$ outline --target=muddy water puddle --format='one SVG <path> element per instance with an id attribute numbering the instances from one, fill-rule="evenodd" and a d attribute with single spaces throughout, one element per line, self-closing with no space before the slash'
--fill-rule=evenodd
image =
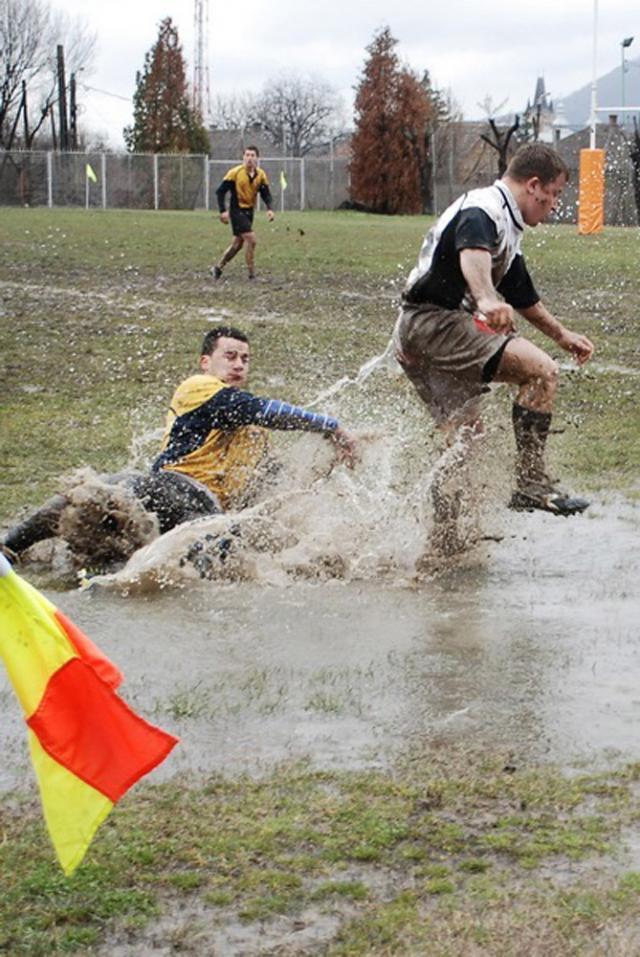
<path id="1" fill-rule="evenodd" d="M 516 762 L 553 761 L 568 767 L 640 759 L 640 640 L 638 582 L 640 575 L 640 507 L 629 503 L 600 501 L 584 516 L 566 520 L 543 514 L 506 515 L 502 541 L 483 543 L 455 567 L 411 584 L 360 582 L 289 583 L 283 588 L 248 582 L 195 582 L 151 596 L 126 598 L 104 591 L 48 593 L 125 671 L 124 697 L 145 716 L 181 736 L 181 744 L 155 775 L 156 780 L 183 771 L 260 772 L 285 759 L 306 758 L 319 767 L 384 766 L 405 747 L 436 737 L 467 742 L 506 754 Z M 2 762 L 0 784 L 5 790 L 29 780 L 25 735 L 4 675 L 0 677 Z"/>

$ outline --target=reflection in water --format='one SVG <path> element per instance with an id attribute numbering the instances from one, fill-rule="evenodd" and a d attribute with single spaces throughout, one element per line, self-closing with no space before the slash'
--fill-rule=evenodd
<path id="1" fill-rule="evenodd" d="M 640 713 L 640 645 L 638 641 L 639 507 L 612 503 L 592 506 L 591 515 L 567 520 L 543 514 L 509 516 L 502 542 L 483 543 L 465 563 L 425 580 L 286 582 L 286 588 L 248 582 L 187 581 L 162 593 L 126 598 L 105 589 L 56 594 L 56 603 L 85 629 L 125 671 L 124 696 L 140 711 L 183 739 L 157 777 L 182 770 L 259 771 L 283 759 L 306 756 L 322 767 L 388 763 L 396 754 L 425 740 L 462 741 L 494 751 L 519 763 L 549 759 L 566 764 L 640 758 L 637 724 Z M 7 684 L 0 684 L 3 763 L 0 782 L 4 788 L 22 784 L 28 766 L 23 732 Z"/>

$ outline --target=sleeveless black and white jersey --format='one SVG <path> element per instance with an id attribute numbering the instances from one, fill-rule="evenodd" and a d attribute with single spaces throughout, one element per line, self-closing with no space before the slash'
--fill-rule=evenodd
<path id="1" fill-rule="evenodd" d="M 460 251 L 469 248 L 487 249 L 491 255 L 491 272 L 494 286 L 507 302 L 517 309 L 526 308 L 536 304 L 540 298 L 528 273 L 520 247 L 524 229 L 524 221 L 513 195 L 502 180 L 497 180 L 492 186 L 473 190 L 465 194 L 446 209 L 426 236 L 419 255 L 418 263 L 409 276 L 403 297 L 407 302 L 418 304 L 427 302 L 451 309 L 463 308 L 471 313 L 477 308 L 460 268 Z"/>

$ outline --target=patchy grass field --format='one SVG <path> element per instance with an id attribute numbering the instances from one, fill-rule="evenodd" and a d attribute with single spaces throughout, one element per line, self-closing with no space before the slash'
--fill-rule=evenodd
<path id="1" fill-rule="evenodd" d="M 640 874 L 615 857 L 622 830 L 638 826 L 638 766 L 610 775 L 586 775 L 568 780 L 552 770 L 523 770 L 449 748 L 416 755 L 392 776 L 376 772 L 344 773 L 314 772 L 300 765 L 281 767 L 265 779 L 210 780 L 198 786 L 184 782 L 137 789 L 108 820 L 82 868 L 68 881 L 55 869 L 37 810 L 30 801 L 5 799 L 0 815 L 3 892 L 0 902 L 0 951 L 12 954 L 127 953 L 391 955 L 501 955 L 543 957 L 634 954 L 640 928 Z"/>
<path id="2" fill-rule="evenodd" d="M 569 778 L 553 768 L 515 768 L 509 760 L 435 744 L 429 751 L 409 754 L 393 771 L 319 772 L 300 764 L 280 766 L 260 779 L 181 779 L 159 786 L 142 786 L 124 800 L 100 832 L 83 866 L 71 880 L 64 879 L 53 861 L 38 807 L 29 794 L 5 795 L 0 813 L 0 952 L 11 954 L 295 954 L 556 957 L 637 954 L 640 935 L 640 864 L 621 849 L 635 843 L 639 812 L 638 766 Z M 305 401 L 385 348 L 394 321 L 396 301 L 427 224 L 426 219 L 372 217 L 348 213 L 284 214 L 270 227 L 259 217 L 258 283 L 249 284 L 237 259 L 219 284 L 212 283 L 207 268 L 228 241 L 228 230 L 205 214 L 2 210 L 3 257 L 0 266 L 2 342 L 2 523 L 56 488 L 59 475 L 84 464 L 113 471 L 129 460 L 132 442 L 161 423 L 173 386 L 194 367 L 202 334 L 218 318 L 248 329 L 256 354 L 251 384 L 256 391 Z M 545 227 L 528 234 L 526 253 L 539 290 L 567 324 L 593 337 L 598 350 L 591 368 L 563 374 L 553 451 L 558 464 L 580 486 L 636 492 L 640 455 L 637 251 L 639 231 L 609 229 L 600 237 L 580 238 L 571 227 Z M 376 410 L 352 405 L 350 422 L 367 426 Z"/>
<path id="3" fill-rule="evenodd" d="M 253 388 L 304 402 L 344 374 L 351 374 L 386 345 L 395 317 L 395 304 L 428 222 L 422 217 L 379 217 L 350 213 L 283 214 L 270 226 L 259 219 L 258 283 L 248 284 L 239 258 L 230 265 L 223 281 L 214 286 L 207 269 L 228 241 L 229 232 L 210 215 L 178 212 L 101 212 L 2 209 L 3 252 L 0 273 L 2 340 L 2 495 L 0 521 L 9 519 L 21 505 L 40 501 L 64 471 L 85 464 L 114 471 L 127 460 L 132 438 L 160 425 L 174 385 L 195 366 L 201 335 L 217 317 L 248 328 L 254 343 Z M 602 483 L 627 488 L 635 483 L 640 463 L 640 444 L 636 401 L 640 351 L 635 327 L 639 304 L 636 269 L 638 231 L 608 228 L 601 237 L 579 237 L 571 227 L 541 227 L 527 236 L 527 255 L 542 296 L 569 325 L 594 337 L 598 350 L 592 369 L 564 375 L 556 422 L 566 431 L 555 447 L 564 467 L 596 488 Z"/>

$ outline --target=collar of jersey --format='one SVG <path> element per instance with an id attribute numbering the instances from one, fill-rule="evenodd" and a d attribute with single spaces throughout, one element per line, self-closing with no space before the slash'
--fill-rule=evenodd
<path id="1" fill-rule="evenodd" d="M 519 230 L 524 231 L 524 221 L 520 210 L 510 190 L 506 185 L 503 180 L 497 179 L 493 185 L 499 191 L 503 198 L 514 224 Z"/>

